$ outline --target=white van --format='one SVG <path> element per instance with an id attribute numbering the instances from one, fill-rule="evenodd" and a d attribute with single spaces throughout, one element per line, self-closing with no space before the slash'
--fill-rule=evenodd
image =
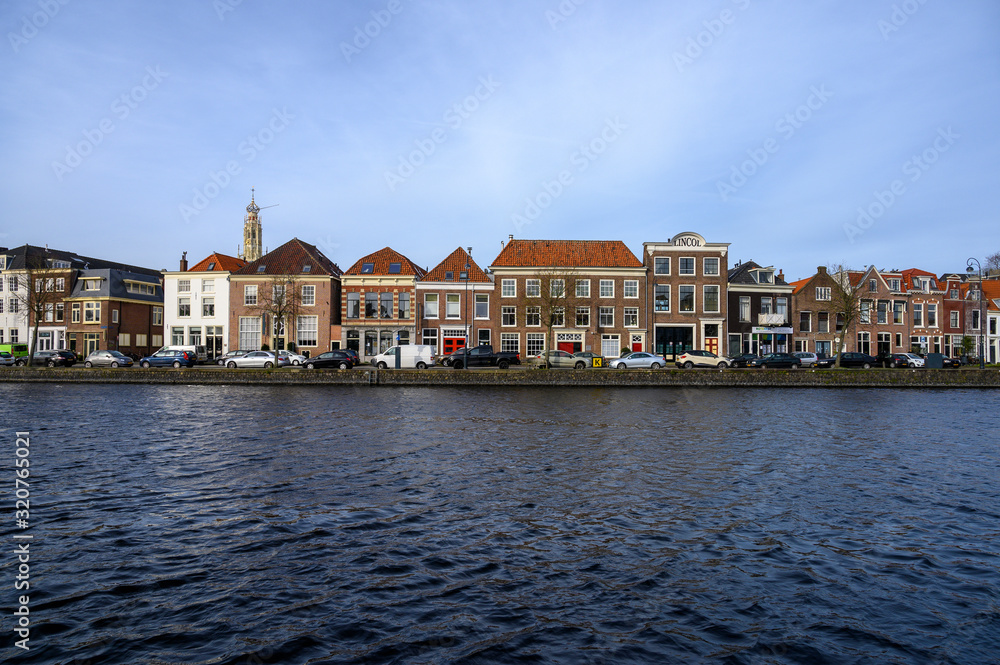
<path id="1" fill-rule="evenodd" d="M 370 362 L 380 369 L 395 368 L 398 353 L 401 368 L 411 368 L 424 369 L 435 364 L 434 355 L 434 347 L 430 345 L 401 345 L 391 347 L 382 353 L 372 358 Z"/>
<path id="2" fill-rule="evenodd" d="M 160 350 L 174 350 L 187 351 L 195 354 L 197 364 L 205 364 L 208 360 L 206 347 L 202 345 L 195 346 L 193 345 L 169 345 L 161 348 Z"/>

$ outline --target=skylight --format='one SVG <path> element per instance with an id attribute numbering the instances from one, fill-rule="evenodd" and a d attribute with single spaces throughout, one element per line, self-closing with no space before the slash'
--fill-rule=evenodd
<path id="1" fill-rule="evenodd" d="M 307 265 L 303 265 L 302 272 L 305 273 L 310 273 L 311 271 L 311 265 L 309 264 L 305 264 Z"/>
<path id="2" fill-rule="evenodd" d="M 364 274 L 370 274 L 374 272 L 374 263 L 363 263 L 361 272 Z"/>
<path id="3" fill-rule="evenodd" d="M 389 264 L 389 271 L 388 269 L 389 274 L 399 274 L 401 271 L 401 263 L 397 262 L 393 262 Z"/>
<path id="4" fill-rule="evenodd" d="M 257 273 L 264 273 L 266 269 L 266 265 L 262 265 L 264 264 L 258 266 Z"/>
<path id="5" fill-rule="evenodd" d="M 216 265 L 216 262 L 211 262 L 208 266 L 207 270 L 208 269 L 210 271 L 214 270 Z"/>

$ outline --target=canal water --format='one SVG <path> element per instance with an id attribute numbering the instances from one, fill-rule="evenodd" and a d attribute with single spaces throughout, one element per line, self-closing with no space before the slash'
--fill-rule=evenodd
<path id="1" fill-rule="evenodd" d="M 41 664 L 558 663 L 996 663 L 1000 646 L 1000 392 L 959 390 L 517 389 L 6 385 L 3 494 L 13 508 L 14 430 L 31 432 L 30 653 L 16 648 L 10 620 L 16 602 L 13 510 L 0 527 L 3 623 L 0 662 Z"/>

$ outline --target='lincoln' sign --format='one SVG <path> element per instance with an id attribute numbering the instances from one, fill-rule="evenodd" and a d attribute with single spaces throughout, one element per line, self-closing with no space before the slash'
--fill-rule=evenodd
<path id="1" fill-rule="evenodd" d="M 693 236 L 682 236 L 674 239 L 674 245 L 678 246 L 695 247 L 701 247 L 703 243 L 699 237 Z"/>

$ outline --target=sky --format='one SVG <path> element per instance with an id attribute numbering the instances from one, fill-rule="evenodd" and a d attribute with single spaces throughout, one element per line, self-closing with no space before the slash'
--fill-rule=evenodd
<path id="1" fill-rule="evenodd" d="M 42 245 L 151 268 L 176 270 L 183 251 L 192 264 L 214 251 L 236 255 L 252 188 L 261 211 L 264 245 L 271 250 L 294 237 L 315 244 L 344 270 L 364 255 L 388 245 L 429 269 L 459 246 L 471 247 L 478 264 L 488 267 L 510 235 L 526 239 L 623 240 L 639 257 L 643 242 L 662 242 L 685 230 L 730 245 L 730 266 L 744 259 L 781 268 L 789 280 L 810 276 L 819 265 L 964 272 L 967 259 L 1000 251 L 997 204 L 1000 145 L 1000 4 L 992 0 L 849 0 L 800 3 L 735 0 L 691 2 L 575 0 L 495 1 L 408 0 L 265 2 L 261 0 L 176 0 L 169 2 L 6 0 L 0 8 L 4 42 L 0 47 L 0 200 L 0 246 Z"/>

